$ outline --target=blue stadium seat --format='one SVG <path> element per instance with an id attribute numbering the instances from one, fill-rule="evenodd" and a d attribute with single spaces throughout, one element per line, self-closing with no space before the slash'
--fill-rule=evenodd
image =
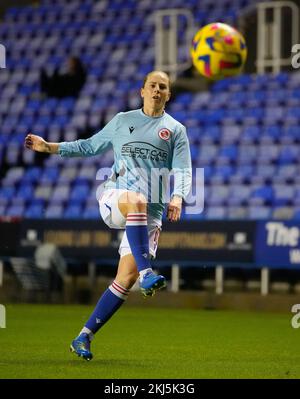
<path id="1" fill-rule="evenodd" d="M 300 208 L 296 209 L 295 209 L 293 217 L 293 219 L 298 220 L 300 220 Z"/>
<path id="2" fill-rule="evenodd" d="M 274 79 L 275 81 L 280 83 L 282 85 L 280 86 L 285 86 L 287 83 L 289 79 L 289 74 L 285 72 L 281 72 L 277 74 L 274 77 Z"/>
<path id="3" fill-rule="evenodd" d="M 0 198 L 8 199 L 9 200 L 13 198 L 16 191 L 14 186 L 6 186 L 8 187 L 4 187 L 0 188 Z"/>
<path id="4" fill-rule="evenodd" d="M 24 206 L 20 205 L 12 205 L 8 207 L 6 211 L 6 215 L 4 216 L 17 217 L 22 217 L 24 213 Z"/>
<path id="5" fill-rule="evenodd" d="M 17 192 L 16 197 L 21 198 L 25 200 L 29 200 L 33 198 L 34 194 L 34 188 L 32 184 L 30 184 L 22 183 Z"/>
<path id="6" fill-rule="evenodd" d="M 296 163 L 299 161 L 299 150 L 298 146 L 292 145 L 288 146 L 285 146 L 281 147 L 280 153 L 279 156 L 278 161 L 280 165 L 286 165 Z"/>
<path id="7" fill-rule="evenodd" d="M 197 159 L 199 154 L 199 150 L 198 146 L 194 145 L 190 145 L 190 149 L 192 162 L 193 164 Z"/>
<path id="8" fill-rule="evenodd" d="M 229 206 L 228 209 L 228 219 L 233 220 L 243 220 L 248 218 L 248 208 L 244 206 Z"/>
<path id="9" fill-rule="evenodd" d="M 219 126 L 213 125 L 208 125 L 199 131 L 199 129 L 197 129 L 198 131 L 198 136 L 202 137 L 200 138 L 202 139 L 206 137 L 208 138 L 209 137 L 213 142 L 217 142 L 220 141 L 221 135 L 221 129 Z"/>
<path id="10" fill-rule="evenodd" d="M 83 213 L 83 218 L 86 219 L 94 219 L 98 220 L 100 218 L 99 207 L 98 205 L 96 205 L 92 206 L 86 207 Z"/>
<path id="11" fill-rule="evenodd" d="M 241 134 L 241 143 L 253 144 L 254 143 L 259 140 L 259 139 L 261 132 L 261 128 L 256 125 L 252 125 L 254 126 L 249 126 L 245 127 Z"/>
<path id="12" fill-rule="evenodd" d="M 281 177 L 286 180 L 290 179 L 290 180 L 295 178 L 297 175 L 298 170 L 297 165 L 294 165 L 289 164 L 285 165 L 279 166 L 277 171 L 276 176 Z"/>
<path id="13" fill-rule="evenodd" d="M 258 164 L 256 168 L 256 175 L 259 176 L 260 176 L 266 179 L 271 179 L 275 176 L 276 172 L 276 167 L 277 166 L 269 164 L 271 165 Z"/>
<path id="14" fill-rule="evenodd" d="M 252 176 L 254 175 L 255 168 L 253 165 L 245 164 L 240 164 L 236 166 L 236 170 L 234 174 L 229 178 L 231 184 L 243 184 L 250 181 Z"/>
<path id="15" fill-rule="evenodd" d="M 298 119 L 299 121 L 300 117 L 300 112 L 299 107 L 291 107 L 287 109 L 287 111 L 286 116 L 289 117 L 294 117 Z"/>
<path id="16" fill-rule="evenodd" d="M 25 217 L 28 218 L 34 219 L 43 218 L 44 214 L 44 209 L 43 205 L 39 204 L 33 204 L 28 206 L 25 212 Z"/>
<path id="17" fill-rule="evenodd" d="M 90 190 L 90 188 L 88 184 L 79 184 L 74 186 L 71 192 L 70 197 L 71 200 L 78 199 L 85 199 L 88 197 Z"/>
<path id="18" fill-rule="evenodd" d="M 217 164 L 227 164 L 232 162 L 236 160 L 238 152 L 237 150 L 237 146 L 235 145 L 226 145 L 222 147 L 221 146 L 220 151 L 217 157 Z"/>
<path id="19" fill-rule="evenodd" d="M 204 210 L 204 215 L 205 219 L 216 220 L 222 220 L 227 218 L 227 214 L 226 209 L 228 208 L 221 206 L 210 206 Z"/>
<path id="20" fill-rule="evenodd" d="M 30 182 L 32 183 L 38 181 L 41 175 L 42 171 L 43 170 L 39 167 L 33 166 L 34 167 L 29 167 L 26 171 L 23 178 L 23 182 Z"/>
<path id="21" fill-rule="evenodd" d="M 264 164 L 268 164 L 276 161 L 278 157 L 279 151 L 279 147 L 278 145 L 270 144 L 264 145 L 266 144 L 262 144 L 258 147 L 257 162 L 263 165 Z"/>
<path id="22" fill-rule="evenodd" d="M 270 207 L 260 206 L 250 206 L 248 211 L 248 215 L 249 219 L 254 220 L 263 220 L 270 219 L 272 214 L 271 208 Z"/>
<path id="23" fill-rule="evenodd" d="M 208 201 L 210 206 L 216 206 L 223 205 L 228 201 L 230 201 L 229 197 L 228 199 L 229 193 L 229 187 L 226 185 L 221 185 L 223 184 L 219 185 L 211 186 L 210 195 Z"/>
<path id="24" fill-rule="evenodd" d="M 44 214 L 45 218 L 49 219 L 56 218 L 61 218 L 63 215 L 63 205 L 49 205 L 46 209 L 45 213 Z"/>
<path id="25" fill-rule="evenodd" d="M 78 219 L 82 218 L 82 210 L 81 206 L 77 204 L 78 205 L 70 205 L 65 209 L 63 217 L 66 219 Z"/>
<path id="26" fill-rule="evenodd" d="M 67 201 L 69 197 L 70 189 L 69 185 L 65 183 L 61 184 L 58 184 L 54 189 L 52 193 L 52 199 L 55 200 Z"/>
<path id="27" fill-rule="evenodd" d="M 180 103 L 186 106 L 186 107 L 191 103 L 192 99 L 193 98 L 192 93 L 186 92 L 187 93 L 179 94 L 176 98 L 176 102 Z M 180 119 L 179 117 L 178 119 Z"/>
<path id="28" fill-rule="evenodd" d="M 23 167 L 14 167 L 14 168 L 9 169 L 5 177 L 2 181 L 4 183 L 9 185 L 13 185 L 21 180 L 23 176 L 25 171 Z"/>
<path id="29" fill-rule="evenodd" d="M 58 167 L 53 166 L 51 167 L 44 168 L 42 175 L 40 180 L 43 184 L 48 182 L 51 183 L 55 183 L 57 180 L 59 175 L 59 171 Z"/>
<path id="30" fill-rule="evenodd" d="M 282 220 L 288 220 L 294 218 L 294 208 L 290 206 L 276 206 L 272 208 L 272 217 L 273 219 Z"/>
<path id="31" fill-rule="evenodd" d="M 214 172 L 215 176 L 220 176 L 225 178 L 223 179 L 227 179 L 235 172 L 235 168 L 233 166 L 227 165 L 223 165 L 225 166 L 216 166 Z"/>
<path id="32" fill-rule="evenodd" d="M 243 144 L 239 146 L 239 148 L 237 158 L 238 163 L 241 165 L 250 165 L 255 162 L 255 161 L 257 157 L 257 147 L 254 145 L 243 145 Z"/>
<path id="33" fill-rule="evenodd" d="M 277 205 L 284 205 L 289 202 L 291 203 L 293 201 L 295 194 L 295 190 L 294 186 L 286 184 L 281 184 L 279 185 L 274 185 L 273 190 L 274 190 L 274 194 L 273 203 Z M 281 203 L 279 202 L 282 201 Z"/>
<path id="34" fill-rule="evenodd" d="M 267 205 L 267 203 L 270 203 L 273 199 L 273 188 L 270 186 L 265 186 L 255 189 L 251 194 L 251 196 L 249 200 L 249 203 L 255 205 Z"/>
<path id="35" fill-rule="evenodd" d="M 278 141 L 282 134 L 281 127 L 277 125 L 271 125 L 265 128 L 261 131 L 262 135 L 260 137 L 260 142 L 262 142 L 265 140 L 262 138 L 269 138 L 272 142 Z M 273 119 L 274 121 L 274 118 Z"/>
<path id="36" fill-rule="evenodd" d="M 39 111 L 41 105 L 41 101 L 36 99 L 34 100 L 29 100 L 27 104 L 27 108 L 31 109 L 37 112 L 38 111 Z"/>
<path id="37" fill-rule="evenodd" d="M 230 187 L 230 191 L 228 197 L 228 205 L 232 206 L 236 205 L 240 205 L 248 203 L 248 200 L 250 196 L 251 192 L 251 186 L 243 184 L 236 184 Z"/>

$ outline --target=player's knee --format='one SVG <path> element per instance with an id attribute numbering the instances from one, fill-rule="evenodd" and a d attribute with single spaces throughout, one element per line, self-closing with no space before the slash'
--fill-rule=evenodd
<path id="1" fill-rule="evenodd" d="M 137 193 L 133 192 L 129 194 L 131 195 L 130 196 L 129 201 L 132 204 L 137 204 L 139 206 L 146 206 L 147 204 L 147 200 L 145 196 L 141 193 Z"/>
<path id="2" fill-rule="evenodd" d="M 128 198 L 127 207 L 129 212 L 145 212 L 147 208 L 147 200 L 145 196 L 144 195 L 140 193 L 131 192 L 128 194 Z"/>
<path id="3" fill-rule="evenodd" d="M 147 213 L 147 202 L 146 198 L 143 194 L 132 192 L 127 192 L 123 194 L 122 194 L 119 200 L 118 204 L 120 212 L 122 213 L 125 218 L 127 217 L 128 213 Z"/>

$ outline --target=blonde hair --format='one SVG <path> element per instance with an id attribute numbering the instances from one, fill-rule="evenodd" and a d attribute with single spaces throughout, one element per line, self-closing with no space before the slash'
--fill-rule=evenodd
<path id="1" fill-rule="evenodd" d="M 144 88 L 147 81 L 150 76 L 155 73 L 159 73 L 165 75 L 166 79 L 167 77 L 169 89 L 169 91 L 171 87 L 171 83 L 169 75 L 166 72 L 158 70 L 155 70 L 150 72 L 145 76 L 143 83 L 143 86 L 142 87 Z"/>

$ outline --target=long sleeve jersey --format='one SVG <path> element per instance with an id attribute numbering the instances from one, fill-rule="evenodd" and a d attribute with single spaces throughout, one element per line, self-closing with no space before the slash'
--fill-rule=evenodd
<path id="1" fill-rule="evenodd" d="M 71 142 L 65 142 L 59 143 L 59 154 L 63 157 L 86 156 L 94 156 L 102 153 L 112 146 L 114 153 L 114 163 L 111 169 L 111 174 L 105 184 L 105 189 L 117 188 L 143 193 L 148 201 L 148 212 L 156 218 L 161 218 L 166 204 L 174 194 L 185 198 L 190 191 L 192 174 L 190 150 L 185 127 L 165 112 L 160 117 L 151 117 L 145 114 L 142 109 L 132 111 L 119 113 L 100 131 L 88 139 L 82 139 Z M 170 175 L 174 182 L 174 189 L 170 194 Z"/>

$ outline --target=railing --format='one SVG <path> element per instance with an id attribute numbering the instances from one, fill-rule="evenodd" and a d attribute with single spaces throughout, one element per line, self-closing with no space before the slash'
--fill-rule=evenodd
<path id="1" fill-rule="evenodd" d="M 257 73 L 261 74 L 266 72 L 270 67 L 273 73 L 279 73 L 282 66 L 291 65 L 291 56 L 284 58 L 282 55 L 282 40 L 291 40 L 291 47 L 299 42 L 299 8 L 295 3 L 288 1 L 279 1 L 277 2 L 263 2 L 257 4 L 257 24 L 258 28 L 257 41 L 257 59 L 256 63 L 257 69 Z M 291 17 L 290 21 L 291 27 L 291 38 L 286 37 L 286 33 L 283 27 L 283 9 L 291 9 Z M 273 18 L 269 22 L 267 13 L 270 9 L 273 14 Z"/>
<path id="2" fill-rule="evenodd" d="M 194 21 L 193 14 L 188 9 L 172 9 L 168 10 L 159 10 L 154 13 L 155 29 L 155 70 L 163 70 L 169 74 L 171 81 L 176 79 L 179 72 L 183 71 L 191 66 L 191 61 L 189 56 L 186 62 L 180 62 L 178 59 L 178 18 L 183 16 L 187 21 L 187 29 L 184 37 L 186 49 L 188 50 L 191 44 L 192 36 L 194 28 Z"/>

